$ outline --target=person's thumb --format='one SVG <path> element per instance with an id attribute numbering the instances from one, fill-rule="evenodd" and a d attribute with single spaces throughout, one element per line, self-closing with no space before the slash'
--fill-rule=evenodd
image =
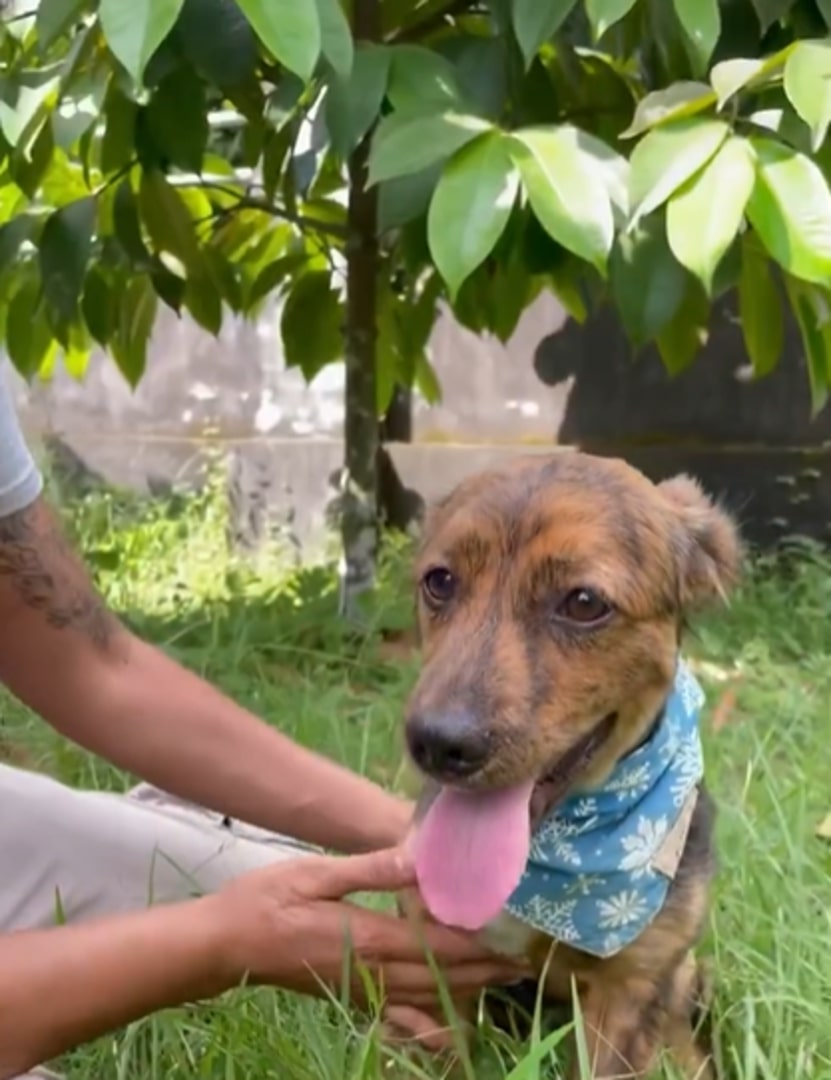
<path id="1" fill-rule="evenodd" d="M 308 898 L 336 900 L 356 892 L 376 892 L 397 891 L 415 885 L 415 873 L 411 858 L 402 848 L 393 848 L 367 854 L 351 856 L 309 858 L 304 867 L 302 891 Z"/>

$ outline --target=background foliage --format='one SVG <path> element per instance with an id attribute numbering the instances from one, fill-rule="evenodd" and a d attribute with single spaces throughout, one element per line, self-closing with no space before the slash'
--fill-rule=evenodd
<path id="1" fill-rule="evenodd" d="M 712 300 L 735 289 L 748 354 L 758 377 L 774 369 L 782 350 L 785 313 L 792 310 L 802 334 L 815 411 L 825 402 L 831 380 L 831 206 L 828 128 L 831 117 L 830 0 L 348 0 L 44 0 L 5 16 L 0 45 L 0 330 L 14 364 L 25 376 L 48 375 L 60 358 L 79 377 L 95 344 L 105 347 L 133 386 L 143 377 L 151 329 L 161 304 L 188 315 L 214 335 L 229 312 L 253 318 L 277 294 L 286 360 L 310 378 L 338 358 L 346 361 L 345 537 L 352 584 L 371 575 L 375 551 L 378 426 L 398 387 L 414 387 L 430 401 L 441 393 L 425 348 L 441 300 L 465 326 L 507 339 L 533 297 L 550 288 L 579 322 L 599 304 L 612 303 L 635 348 L 654 341 L 670 373 L 690 365 L 706 338 Z"/>

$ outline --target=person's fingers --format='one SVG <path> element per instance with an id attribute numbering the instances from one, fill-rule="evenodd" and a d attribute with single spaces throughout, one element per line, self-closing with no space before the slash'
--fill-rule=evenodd
<path id="1" fill-rule="evenodd" d="M 412 963 L 428 970 L 428 956 L 432 957 L 436 967 L 447 975 L 459 968 L 475 966 L 487 968 L 499 983 L 515 982 L 531 973 L 525 960 L 500 957 L 485 948 L 469 935 L 434 924 L 415 925 L 409 921 L 392 915 L 367 910 L 347 903 L 338 905 L 353 949 L 362 962 L 371 966 L 385 966 L 391 963 Z"/>
<path id="2" fill-rule="evenodd" d="M 432 1052 L 438 1052 L 455 1049 L 455 1040 L 459 1036 L 454 1034 L 453 1028 L 445 1022 L 440 1021 L 433 1015 L 410 1006 L 389 1006 L 384 1012 L 383 1031 L 383 1039 L 390 1043 L 402 1042 L 406 1043 L 415 1041 L 424 1048 Z"/>
<path id="3" fill-rule="evenodd" d="M 296 891 L 309 899 L 338 900 L 356 892 L 391 892 L 410 887 L 415 883 L 415 872 L 411 859 L 402 848 L 393 848 L 362 855 L 341 857 L 323 856 L 308 858 L 297 870 Z"/>
<path id="4" fill-rule="evenodd" d="M 413 928 L 412 932 L 422 951 L 426 948 L 442 968 L 452 965 L 485 962 L 506 972 L 512 972 L 515 979 L 520 977 L 518 973 L 526 973 L 528 964 L 525 960 L 498 956 L 483 946 L 481 942 L 469 935 L 434 923 L 421 923 Z"/>
<path id="5" fill-rule="evenodd" d="M 509 972 L 492 962 L 481 962 L 462 965 L 439 971 L 437 977 L 432 968 L 422 963 L 393 962 L 374 967 L 362 965 L 375 984 L 381 988 L 387 1000 L 393 1003 L 415 1004 L 417 998 L 419 1005 L 429 1001 L 437 1004 L 442 997 L 441 986 L 454 998 L 476 996 L 488 986 L 507 986 L 517 982 L 516 972 Z M 355 983 L 360 982 L 360 976 L 356 973 Z"/>

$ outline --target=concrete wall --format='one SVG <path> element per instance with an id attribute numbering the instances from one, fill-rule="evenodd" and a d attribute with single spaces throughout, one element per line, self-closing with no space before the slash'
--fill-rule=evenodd
<path id="1" fill-rule="evenodd" d="M 581 328 L 566 318 L 555 297 L 545 294 L 527 310 L 508 345 L 470 333 L 447 315 L 440 317 L 431 339 L 431 356 L 445 391 L 441 405 L 416 404 L 414 443 L 391 448 L 403 481 L 430 500 L 465 475 L 510 454 L 578 445 L 596 452 L 624 455 L 657 479 L 687 469 L 741 514 L 748 535 L 765 543 L 796 532 L 831 539 L 831 409 L 811 422 L 804 362 L 797 334 L 789 327 L 786 359 L 772 378 L 756 383 L 749 378 L 737 320 L 728 302 L 716 308 L 708 349 L 696 365 L 676 379 L 669 379 L 654 351 L 634 359 L 610 309 L 602 312 Z M 228 319 L 218 340 L 165 309 L 155 330 L 147 376 L 134 394 L 109 359 L 95 355 L 83 384 L 60 371 L 50 384 L 14 383 L 24 423 L 33 436 L 54 435 L 89 470 L 108 481 L 139 488 L 198 483 L 212 454 L 227 458 L 238 496 L 234 506 L 241 520 L 251 515 L 246 496 L 264 500 L 278 520 L 290 512 L 301 539 L 319 535 L 331 494 L 330 478 L 341 462 L 342 368 L 332 366 L 307 387 L 298 372 L 284 368 L 276 310 L 270 309 L 256 324 Z"/>

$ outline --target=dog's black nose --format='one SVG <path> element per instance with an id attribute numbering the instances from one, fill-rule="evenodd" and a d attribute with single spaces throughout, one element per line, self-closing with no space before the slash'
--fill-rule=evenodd
<path id="1" fill-rule="evenodd" d="M 431 711 L 412 715 L 407 723 L 406 736 L 410 753 L 417 766 L 429 776 L 440 781 L 453 781 L 471 776 L 481 768 L 487 759 L 490 751 L 490 739 L 488 733 L 466 709 L 452 709 L 443 711 Z"/>

